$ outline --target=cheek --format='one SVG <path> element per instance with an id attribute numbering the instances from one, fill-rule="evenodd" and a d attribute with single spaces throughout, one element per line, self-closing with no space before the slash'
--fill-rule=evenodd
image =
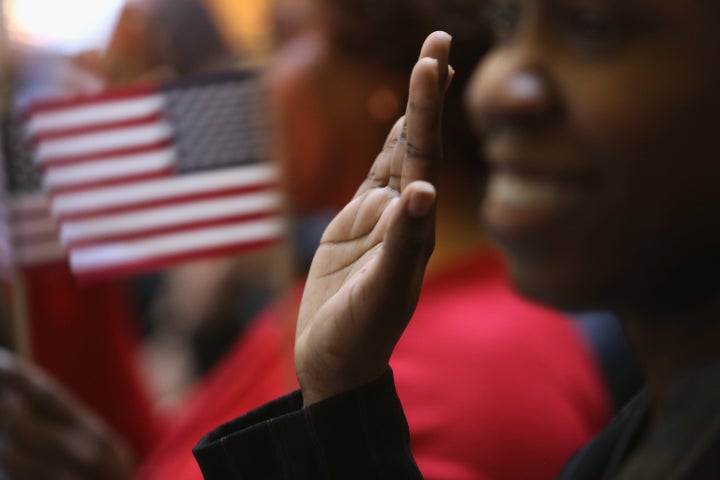
<path id="1" fill-rule="evenodd" d="M 713 146 L 712 124 L 717 123 L 718 112 L 708 111 L 708 99 L 683 90 L 682 85 L 635 74 L 615 77 L 597 76 L 579 84 L 583 87 L 571 90 L 567 98 L 569 127 L 577 144 L 576 149 L 600 172 L 607 184 L 607 204 L 614 214 L 633 223 L 633 212 L 627 210 L 626 205 L 636 205 L 640 208 L 688 208 L 692 205 L 672 205 L 674 196 L 689 197 L 683 190 L 689 185 L 706 183 L 719 173 L 720 169 L 707 162 L 716 156 Z M 683 198 L 679 203 L 692 202 L 692 198 Z"/>
<path id="2" fill-rule="evenodd" d="M 638 263 L 647 255 L 648 264 L 668 254 L 658 245 L 655 258 L 647 248 L 662 237 L 663 243 L 685 249 L 694 249 L 699 237 L 708 238 L 708 229 L 720 229 L 720 218 L 713 212 L 720 201 L 720 162 L 716 139 L 720 134 L 720 112 L 718 94 L 708 88 L 692 88 L 690 82 L 649 79 L 636 82 L 605 78 L 594 78 L 568 98 L 570 124 L 580 152 L 601 171 L 607 185 L 602 207 L 609 226 L 603 232 L 618 254 Z M 611 85 L 623 85 L 623 88 L 610 88 Z"/>
<path id="3" fill-rule="evenodd" d="M 670 120 L 665 104 L 664 95 L 660 92 L 648 87 L 646 82 L 634 83 L 623 81 L 623 77 L 619 78 L 595 76 L 580 82 L 571 82 L 576 86 L 567 90 L 566 102 L 569 127 L 580 143 L 579 147 L 590 153 L 605 165 L 609 162 L 622 161 L 624 168 L 630 168 L 628 157 L 633 158 L 644 157 L 648 150 L 663 135 Z"/>
<path id="4" fill-rule="evenodd" d="M 653 169 L 677 169 L 679 158 L 713 155 L 707 150 L 712 138 L 717 136 L 720 114 L 720 94 L 716 82 L 709 80 L 698 82 L 699 76 L 688 71 L 679 74 L 667 71 L 662 65 L 652 68 L 647 62 L 638 61 L 614 68 L 599 69 L 597 74 L 591 75 L 581 72 L 565 72 L 562 85 L 565 89 L 568 120 L 574 134 L 591 151 L 598 152 L 603 162 L 621 162 L 624 169 L 648 169 L 651 161 Z M 672 69 L 683 68 L 676 65 Z"/>

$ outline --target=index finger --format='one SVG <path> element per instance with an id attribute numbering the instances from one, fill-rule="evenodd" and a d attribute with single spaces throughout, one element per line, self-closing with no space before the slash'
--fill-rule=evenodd
<path id="1" fill-rule="evenodd" d="M 442 154 L 441 121 L 443 98 L 448 76 L 448 62 L 451 38 L 446 32 L 433 32 L 426 40 L 422 47 L 420 57 L 411 75 L 409 97 L 406 113 L 406 128 L 404 140 L 406 144 L 404 162 L 396 167 L 402 169 L 397 173 L 401 179 L 400 190 L 404 189 L 406 185 L 417 180 L 423 180 L 435 183 Z"/>

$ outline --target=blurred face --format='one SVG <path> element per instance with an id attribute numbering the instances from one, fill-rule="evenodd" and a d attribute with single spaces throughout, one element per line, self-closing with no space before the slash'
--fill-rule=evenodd
<path id="1" fill-rule="evenodd" d="M 717 294 L 720 284 L 715 270 L 720 263 L 720 155 L 717 144 L 720 137 L 720 6 L 711 0 L 498 0 L 490 4 L 488 17 L 497 41 L 474 75 L 467 96 L 472 118 L 484 140 L 484 152 L 493 170 L 482 212 L 487 229 L 507 253 L 513 281 L 527 296 L 567 309 L 605 307 L 623 310 L 683 309 Z"/>

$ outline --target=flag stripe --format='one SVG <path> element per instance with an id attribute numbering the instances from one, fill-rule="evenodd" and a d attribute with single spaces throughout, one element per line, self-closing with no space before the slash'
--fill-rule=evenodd
<path id="1" fill-rule="evenodd" d="M 124 148 L 120 148 L 103 152 L 95 152 L 85 155 L 80 155 L 67 158 L 54 158 L 51 164 L 39 165 L 43 172 L 47 173 L 48 171 L 58 167 L 73 165 L 80 165 L 93 162 L 107 160 L 111 161 L 116 158 L 135 155 L 170 148 L 174 146 L 171 137 L 157 142 L 151 142 L 146 144 Z"/>
<path id="2" fill-rule="evenodd" d="M 56 160 L 68 162 L 78 158 L 85 158 L 89 155 L 109 154 L 118 150 L 139 147 L 172 139 L 172 130 L 169 124 L 153 122 L 148 124 L 117 129 L 110 131 L 80 135 L 73 137 L 40 142 L 35 151 L 35 159 L 40 165 L 49 164 Z"/>
<path id="3" fill-rule="evenodd" d="M 83 219 L 98 218 L 103 216 L 136 211 L 180 203 L 236 195 L 248 194 L 261 191 L 274 189 L 278 185 L 269 183 L 265 185 L 251 185 L 246 187 L 232 188 L 221 190 L 213 190 L 205 191 L 194 194 L 169 198 L 162 198 L 145 203 L 128 205 L 119 205 L 115 207 L 103 209 L 92 209 L 88 206 L 85 210 L 64 214 L 58 217 L 61 222 Z"/>
<path id="4" fill-rule="evenodd" d="M 77 241 L 63 244 L 67 249 L 72 250 L 85 247 L 103 245 L 115 242 L 125 242 L 158 236 L 193 231 L 198 231 L 202 229 L 239 224 L 245 222 L 274 218 L 278 218 L 277 212 L 256 212 L 247 214 L 187 222 L 175 225 L 170 225 L 165 227 L 147 228 L 149 229 L 96 237 L 86 236 Z"/>
<path id="5" fill-rule="evenodd" d="M 57 188 L 50 191 L 54 194 L 67 194 L 85 190 L 89 188 L 97 189 L 106 187 L 110 187 L 118 185 L 125 185 L 137 182 L 152 180 L 159 178 L 166 178 L 171 174 L 175 172 L 174 166 L 170 166 L 165 169 L 125 176 L 96 181 L 65 187 Z"/>
<path id="6" fill-rule="evenodd" d="M 275 190 L 251 194 L 245 194 L 233 197 L 222 197 L 215 199 L 167 206 L 123 214 L 104 216 L 96 219 L 64 222 L 61 233 L 61 239 L 64 244 L 73 244 L 81 239 L 110 238 L 132 235 L 157 229 L 178 228 L 184 226 L 195 225 L 199 222 L 238 218 L 260 214 L 266 215 L 271 213 L 276 214 L 280 211 L 281 197 Z"/>
<path id="7" fill-rule="evenodd" d="M 257 251 L 277 244 L 280 240 L 279 236 L 253 241 L 236 243 L 221 247 L 213 247 L 160 256 L 148 257 L 142 260 L 122 263 L 120 262 L 109 265 L 104 268 L 80 270 L 76 265 L 72 267 L 82 282 L 101 281 L 126 275 L 158 270 L 182 263 L 196 260 L 239 255 L 248 252 Z"/>
<path id="8" fill-rule="evenodd" d="M 109 269 L 129 264 L 136 265 L 158 258 L 186 255 L 196 252 L 230 247 L 241 244 L 250 244 L 280 238 L 283 232 L 283 222 L 278 218 L 270 218 L 240 224 L 215 227 L 194 231 L 169 234 L 133 241 L 78 248 L 71 251 L 70 259 L 72 268 L 80 274 L 85 274 L 97 270 Z"/>
<path id="9" fill-rule="evenodd" d="M 121 186 L 73 193 L 55 196 L 53 203 L 53 214 L 62 220 L 74 219 L 128 211 L 196 199 L 210 198 L 233 193 L 246 193 L 274 187 L 277 183 L 277 170 L 268 165 L 253 165 L 177 176 L 167 179 L 139 182 L 130 186 Z"/>
<path id="10" fill-rule="evenodd" d="M 77 128 L 94 124 L 114 122 L 126 118 L 146 116 L 163 110 L 165 103 L 163 96 L 158 93 L 145 89 L 139 92 L 122 92 L 104 97 L 93 97 L 77 98 L 70 100 L 34 104 L 27 111 L 26 131 L 31 138 L 44 132 L 69 128 Z"/>
<path id="11" fill-rule="evenodd" d="M 27 115 L 54 110 L 62 110 L 81 105 L 93 104 L 131 98 L 136 98 L 158 93 L 159 89 L 157 85 L 148 83 L 149 84 L 134 85 L 110 89 L 99 92 L 82 93 L 78 95 L 66 96 L 60 96 L 52 98 L 42 98 L 33 102 L 24 110 Z"/>
<path id="12" fill-rule="evenodd" d="M 154 172 L 167 173 L 174 170 L 175 152 L 172 148 L 165 148 L 160 150 L 155 149 L 135 154 L 105 158 L 100 161 L 84 163 L 80 165 L 59 166 L 48 170 L 44 177 L 44 185 L 55 192 L 79 186 L 89 188 L 94 183 L 102 183 L 112 179 L 123 179 L 140 175 L 147 175 Z"/>
<path id="13" fill-rule="evenodd" d="M 12 251 L 15 264 L 22 267 L 62 260 L 66 258 L 66 252 L 59 240 L 59 230 L 56 222 L 50 217 L 50 199 L 45 193 L 18 195 L 9 200 L 9 214 L 12 230 Z"/>
<path id="14" fill-rule="evenodd" d="M 140 126 L 153 123 L 158 124 L 164 122 L 164 116 L 160 111 L 149 115 L 120 119 L 116 121 L 107 123 L 96 123 L 74 127 L 65 126 L 61 128 L 46 131 L 37 134 L 31 138 L 32 142 L 36 145 L 49 141 L 66 139 L 72 137 L 111 130 L 121 129 L 127 127 Z"/>

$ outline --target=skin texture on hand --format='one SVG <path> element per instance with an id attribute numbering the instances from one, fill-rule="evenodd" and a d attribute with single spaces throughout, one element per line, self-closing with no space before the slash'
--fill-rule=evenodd
<path id="1" fill-rule="evenodd" d="M 307 405 L 362 385 L 378 377 L 386 370 L 391 353 L 410 319 L 416 305 L 426 264 L 434 247 L 435 211 L 436 193 L 434 187 L 442 155 L 440 126 L 443 98 L 453 72 L 448 63 L 451 36 L 443 32 L 435 32 L 426 39 L 411 77 L 408 104 L 405 116 L 395 124 L 384 147 L 352 201 L 335 217 L 326 230 L 313 260 L 303 296 L 296 333 L 295 360 L 298 379 Z"/>
<path id="2" fill-rule="evenodd" d="M 132 478 L 133 462 L 128 447 L 113 435 L 108 428 L 94 415 L 77 402 L 71 395 L 41 372 L 20 360 L 8 352 L 0 349 L 0 469 L 8 480 L 95 480 L 100 478 L 110 480 L 127 480 Z"/>

